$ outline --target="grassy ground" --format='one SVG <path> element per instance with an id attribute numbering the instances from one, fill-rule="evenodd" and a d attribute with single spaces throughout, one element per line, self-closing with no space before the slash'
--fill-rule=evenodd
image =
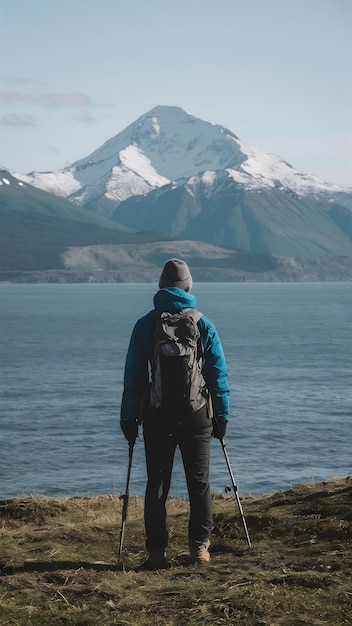
<path id="1" fill-rule="evenodd" d="M 263 496 L 241 498 L 253 546 L 248 548 L 234 497 L 214 496 L 214 526 L 211 549 L 212 558 L 210 566 L 191 566 L 187 551 L 188 499 L 170 499 L 168 508 L 170 535 L 169 557 L 172 564 L 170 570 L 150 573 L 137 573 L 133 569 L 144 559 L 143 503 L 141 498 L 130 497 L 123 554 L 123 565 L 117 563 L 121 517 L 121 500 L 114 496 L 54 499 L 38 497 L 0 501 L 0 626 L 180 626 L 236 624 L 240 626 L 313 625 L 341 626 L 352 623 L 352 478 L 296 486 L 291 490 Z"/>

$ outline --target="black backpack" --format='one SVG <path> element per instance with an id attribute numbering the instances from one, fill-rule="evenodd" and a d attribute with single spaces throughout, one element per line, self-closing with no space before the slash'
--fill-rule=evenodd
<path id="1" fill-rule="evenodd" d="M 150 404 L 152 409 L 159 408 L 174 412 L 179 410 L 188 411 L 196 411 L 207 404 L 209 394 L 202 374 L 203 352 L 199 330 L 196 324 L 202 315 L 197 309 L 183 309 L 175 314 L 171 314 L 157 310 L 149 312 L 155 321 L 153 353 L 151 363 L 151 375 Z"/>

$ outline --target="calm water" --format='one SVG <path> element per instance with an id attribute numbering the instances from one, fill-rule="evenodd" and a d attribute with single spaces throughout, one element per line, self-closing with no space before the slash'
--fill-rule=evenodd
<path id="1" fill-rule="evenodd" d="M 120 493 L 124 491 L 127 461 L 127 445 L 118 427 L 125 353 L 134 321 L 152 307 L 155 285 L 94 285 L 1 285 L 0 454 L 0 499 L 35 493 L 51 496 Z M 352 409 L 352 284 L 250 284 L 195 284 L 193 291 L 199 307 L 217 326 L 227 358 L 231 391 L 231 419 L 226 440 L 233 471 L 241 493 L 264 493 L 287 488 L 300 482 L 341 477 L 351 473 Z M 212 442 L 211 487 L 214 492 L 222 491 L 230 481 L 219 441 Z M 131 493 L 142 496 L 145 486 L 145 472 L 142 440 L 136 443 L 131 481 Z M 173 474 L 172 495 L 187 494 L 180 458 L 177 454 Z"/>

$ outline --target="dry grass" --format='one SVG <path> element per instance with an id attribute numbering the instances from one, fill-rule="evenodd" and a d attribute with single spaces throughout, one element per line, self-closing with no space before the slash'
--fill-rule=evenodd
<path id="1" fill-rule="evenodd" d="M 0 502 L 1 570 L 0 585 L 0 625 L 5 626 L 113 626 L 180 626 L 236 624 L 240 626 L 314 625 L 341 626 L 352 623 L 352 547 L 352 478 L 320 483 L 311 483 L 266 496 L 241 498 L 253 546 L 248 549 L 234 498 L 214 497 L 214 523 L 211 565 L 204 568 L 190 565 L 187 549 L 188 500 L 178 498 L 170 499 L 168 509 L 170 533 L 170 570 L 152 573 L 136 573 L 133 568 L 144 559 L 143 502 L 141 498 L 130 497 L 122 565 L 117 563 L 121 517 L 121 500 L 114 496 L 55 499 L 33 497 Z"/>

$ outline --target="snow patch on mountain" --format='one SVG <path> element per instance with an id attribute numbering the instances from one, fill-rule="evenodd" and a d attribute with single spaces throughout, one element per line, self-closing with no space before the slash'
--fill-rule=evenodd
<path id="1" fill-rule="evenodd" d="M 17 179 L 4 167 L 0 166 L 0 187 L 5 185 L 6 187 L 13 186 L 25 187 L 25 184 L 21 181 Z"/>
<path id="2" fill-rule="evenodd" d="M 0 179 L 0 186 L 5 185 L 9 186 L 11 185 L 11 181 L 7 178 L 4 177 Z M 23 187 L 24 187 L 24 183 L 21 181 L 16 181 L 17 185 Z"/>
<path id="3" fill-rule="evenodd" d="M 178 186 L 182 186 L 184 183 L 187 190 L 191 195 L 195 195 L 200 187 L 205 195 L 210 195 L 212 194 L 215 183 L 219 182 L 219 172 L 211 170 L 207 170 L 201 174 L 190 177 L 185 183 L 184 179 L 178 181 Z"/>
<path id="4" fill-rule="evenodd" d="M 160 128 L 157 117 L 153 117 L 152 119 L 153 127 L 157 135 L 159 135 L 160 132 Z"/>
<path id="5" fill-rule="evenodd" d="M 33 172 L 29 174 L 13 173 L 13 176 L 26 183 L 30 184 L 43 190 L 54 194 L 58 196 L 66 198 L 75 193 L 81 188 L 81 184 L 74 176 L 75 172 L 75 168 L 69 168 L 67 169 L 61 170 L 54 172 Z"/>
<path id="6" fill-rule="evenodd" d="M 170 179 L 160 175 L 158 173 L 153 166 L 150 160 L 134 142 L 119 154 L 122 165 L 124 165 L 126 169 L 132 171 L 145 180 L 147 184 L 154 188 L 162 186 L 169 183 Z"/>
<path id="7" fill-rule="evenodd" d="M 205 171 L 202 175 L 201 179 L 203 184 L 209 187 L 212 187 L 216 179 L 216 172 L 212 171 Z"/>
<path id="8" fill-rule="evenodd" d="M 112 173 L 107 183 L 105 196 L 109 199 L 115 201 L 120 202 L 136 195 L 143 195 L 148 193 L 155 188 L 155 187 L 148 183 L 144 178 L 134 171 L 122 166 L 117 166 L 113 168 Z"/>
<path id="9" fill-rule="evenodd" d="M 334 192 L 343 191 L 343 189 L 337 185 L 326 183 L 315 177 L 300 173 L 278 156 L 269 153 L 265 153 L 245 143 L 240 142 L 241 151 L 246 155 L 246 159 L 241 165 L 239 169 L 249 176 L 248 180 L 243 182 L 246 187 L 248 183 L 250 188 L 277 187 L 283 189 L 289 189 L 300 195 L 329 191 Z M 241 182 L 237 178 L 233 176 L 236 182 Z"/>
<path id="10" fill-rule="evenodd" d="M 252 178 L 250 175 L 240 171 L 229 168 L 225 170 L 233 180 L 238 184 L 243 185 L 247 189 L 251 190 L 252 189 L 257 189 L 264 185 L 258 184 L 258 181 Z"/>

